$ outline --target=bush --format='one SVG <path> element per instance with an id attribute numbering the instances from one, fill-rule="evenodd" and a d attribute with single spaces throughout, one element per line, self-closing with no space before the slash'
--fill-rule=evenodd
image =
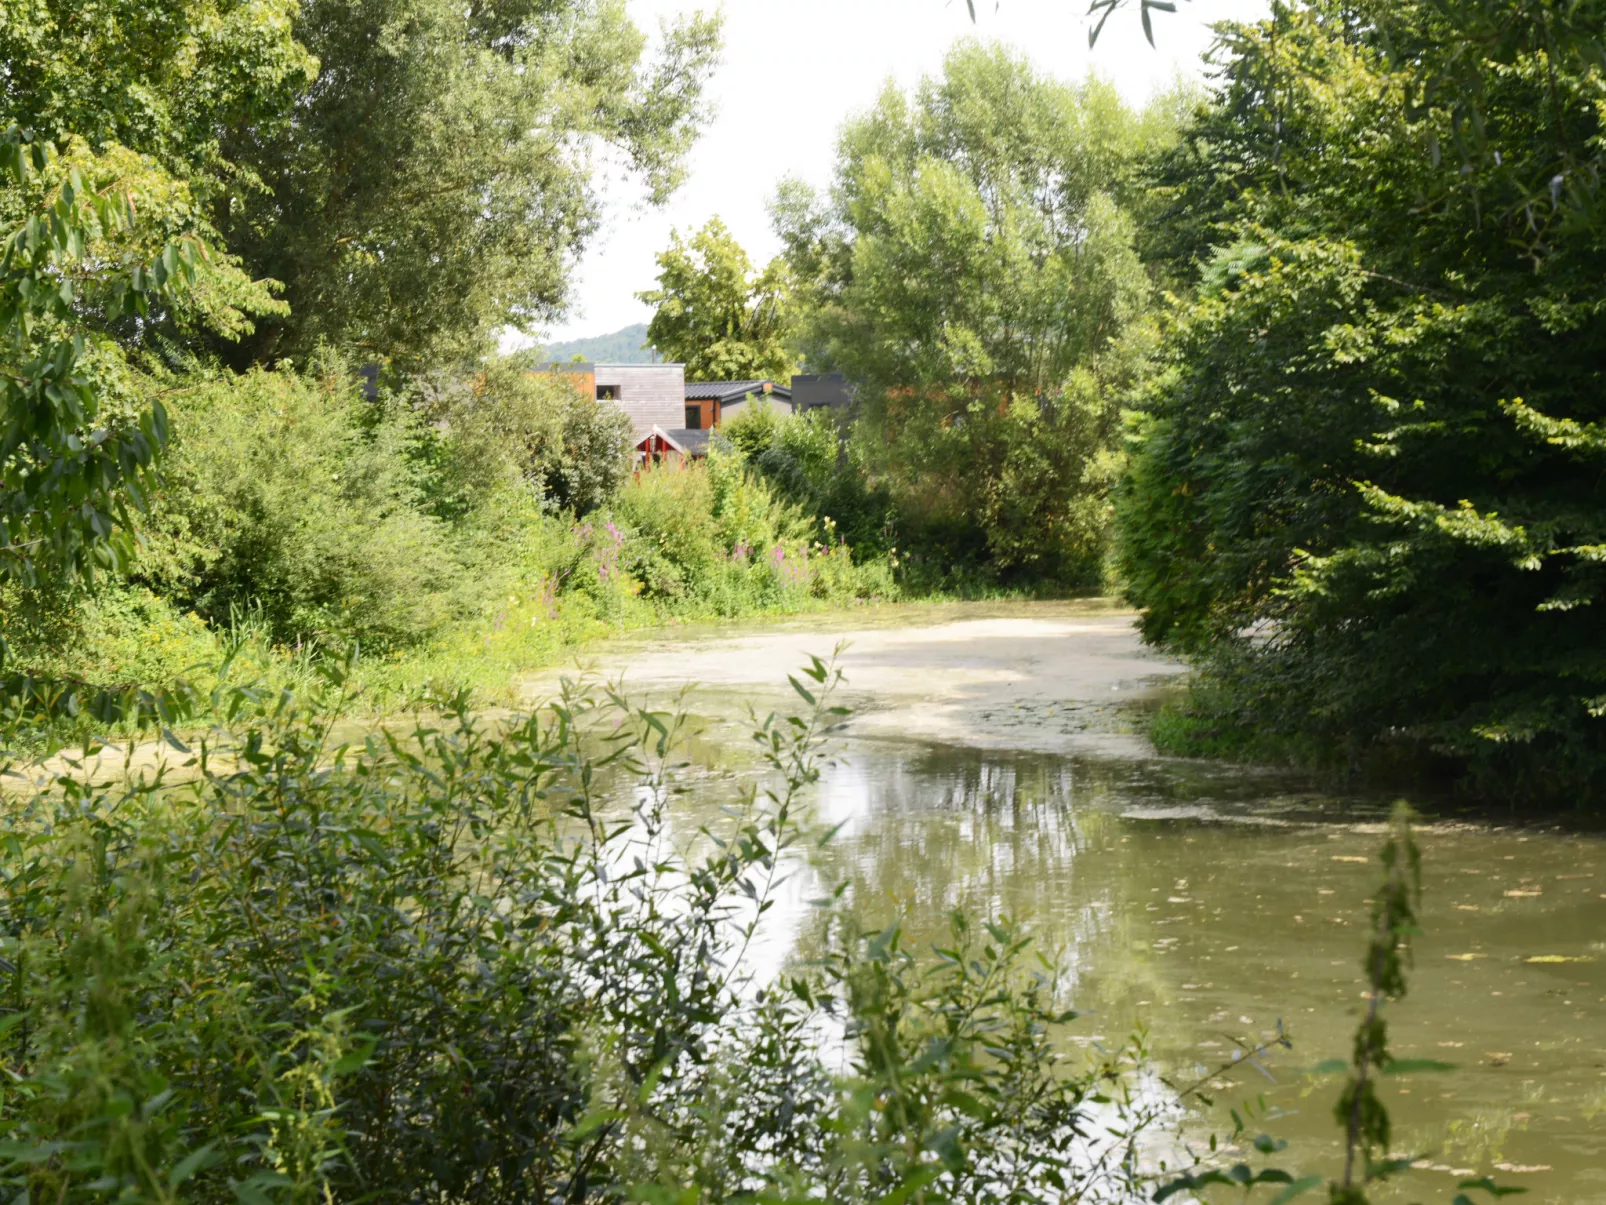
<path id="1" fill-rule="evenodd" d="M 1606 788 L 1606 603 L 1602 324 L 1584 319 L 1606 305 L 1606 229 L 1590 188 L 1573 195 L 1563 182 L 1599 176 L 1598 70 L 1580 42 L 1489 39 L 1443 22 L 1431 4 L 1373 5 L 1358 23 L 1331 23 L 1322 5 L 1294 5 L 1230 35 L 1215 94 L 1160 172 L 1183 265 L 1198 287 L 1178 312 L 1132 448 L 1134 471 L 1121 499 L 1123 570 L 1148 638 L 1200 657 L 1213 688 L 1202 706 L 1216 719 L 1341 762 L 1372 758 L 1453 762 L 1478 792 L 1547 802 L 1600 800 Z M 1409 28 L 1414 51 L 1398 58 L 1377 51 Z M 1461 100 L 1400 109 L 1399 97 L 1429 93 Z M 1497 3 L 1485 20 L 1504 29 L 1516 9 Z M 1457 140 L 1466 127 L 1481 130 L 1475 151 Z"/>
<path id="2" fill-rule="evenodd" d="M 376 649 L 416 644 L 441 628 L 452 614 L 451 595 L 461 568 L 448 526 L 426 509 L 422 483 L 408 452 L 422 437 L 410 414 L 364 401 L 349 376 L 334 364 L 317 375 L 262 371 L 208 380 L 186 393 L 176 407 L 175 429 L 180 432 L 139 573 L 154 587 L 217 624 L 226 624 L 232 611 L 258 613 L 281 643 L 363 641 Z"/>
<path id="3" fill-rule="evenodd" d="M 817 539 L 829 545 L 845 541 L 861 564 L 890 554 L 894 525 L 892 501 L 886 489 L 870 481 L 859 446 L 848 440 L 845 420 L 834 412 L 821 408 L 802 414 L 782 416 L 768 406 L 749 406 L 721 431 L 756 474 L 782 497 L 805 510 L 815 521 Z"/>
<path id="4" fill-rule="evenodd" d="M 616 511 L 622 563 L 641 588 L 642 595 L 677 613 L 708 611 L 723 615 L 804 605 L 814 599 L 842 602 L 892 593 L 892 583 L 884 568 L 859 571 L 846 547 L 811 540 L 813 524 L 800 508 L 777 497 L 768 484 L 748 473 L 740 456 L 717 449 L 702 463 L 657 466 L 642 472 L 619 496 Z"/>
<path id="5" fill-rule="evenodd" d="M 494 358 L 473 374 L 440 374 L 415 381 L 406 394 L 419 411 L 444 431 L 442 466 L 446 471 L 437 488 L 449 497 L 453 486 L 469 491 L 457 513 L 467 513 L 513 476 L 521 479 L 552 507 L 582 515 L 607 505 L 623 485 L 631 464 L 629 419 L 612 403 L 600 403 L 577 390 L 569 376 L 533 371 L 527 356 Z"/>
<path id="6" fill-rule="evenodd" d="M 783 415 L 766 406 L 748 407 L 720 433 L 769 487 L 813 517 L 816 539 L 829 545 L 844 541 L 861 564 L 883 557 L 902 563 L 905 577 L 921 589 L 939 591 L 978 584 L 1083 588 L 1102 584 L 1111 511 L 1109 494 L 1122 462 L 1112 450 L 1117 422 L 1116 398 L 1134 357 L 1135 344 L 1094 371 L 1077 369 L 1062 388 L 1036 397 L 1013 397 L 977 386 L 935 387 L 919 400 L 906 390 L 886 403 L 884 420 L 844 427 L 841 417 L 824 409 L 801 415 Z"/>
<path id="7" fill-rule="evenodd" d="M 1133 1173 L 1103 1089 L 1118 1067 L 1070 1068 L 1055 1051 L 1057 979 L 1025 970 L 1028 941 L 1004 920 L 977 930 L 956 919 L 948 954 L 916 959 L 893 929 L 863 939 L 845 930 L 820 968 L 753 990 L 740 959 L 794 854 L 800 792 L 816 779 L 816 746 L 834 721 L 823 702 L 793 721 L 767 721 L 753 733 L 771 777 L 749 791 L 705 856 L 682 860 L 671 821 L 678 720 L 571 690 L 549 715 L 514 718 L 492 732 L 457 700 L 443 700 L 443 721 L 338 751 L 324 745 L 323 703 L 306 712 L 237 694 L 217 703 L 245 725 L 229 745 L 202 749 L 180 785 L 160 780 L 112 788 L 67 776 L 52 793 L 9 802 L 3 817 L 9 872 L 0 882 L 0 1035 L 13 1076 L 0 1103 L 0 1177 L 19 1198 L 60 1202 L 571 1201 L 781 1199 L 887 1200 L 917 1191 L 947 1201 L 1063 1200 L 1067 1192 L 1131 1190 Z M 823 693 L 833 678 L 817 660 L 804 674 Z"/>
<path id="8" fill-rule="evenodd" d="M 36 716 L 30 744 L 151 722 L 191 722 L 215 680 L 214 666 L 231 656 L 254 678 L 289 686 L 304 680 L 310 661 L 358 644 L 367 696 L 393 705 L 426 684 L 483 687 L 499 700 L 516 691 L 517 676 L 609 632 L 673 620 L 785 611 L 898 594 L 887 564 L 858 565 L 829 523 L 816 523 L 725 450 L 696 465 L 624 473 L 618 412 L 578 395 L 566 380 L 529 374 L 514 362 L 498 362 L 480 376 L 440 376 L 367 400 L 346 367 L 332 357 L 311 370 L 194 376 L 173 391 L 177 438 L 132 577 L 102 579 L 91 589 L 4 598 L 18 683 Z M 133 712 L 94 704 L 109 689 L 136 701 Z M 559 500 L 608 504 L 577 518 Z"/>

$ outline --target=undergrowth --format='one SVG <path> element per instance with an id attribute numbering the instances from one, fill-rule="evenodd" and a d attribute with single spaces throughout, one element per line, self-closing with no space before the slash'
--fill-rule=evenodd
<path id="1" fill-rule="evenodd" d="M 1071 1060 L 1053 1038 L 1069 1022 L 1057 973 L 1010 920 L 953 918 L 948 942 L 931 954 L 911 950 L 897 928 L 860 935 L 844 917 L 822 961 L 769 982 L 755 979 L 745 953 L 814 834 L 802 806 L 840 712 L 828 702 L 835 672 L 816 658 L 795 678 L 800 714 L 754 722 L 753 741 L 766 769 L 716 827 L 690 832 L 678 814 L 680 718 L 635 708 L 615 693 L 570 688 L 549 710 L 490 725 L 457 694 L 409 729 L 334 748 L 328 734 L 352 682 L 327 663 L 306 706 L 270 692 L 224 691 L 212 706 L 229 720 L 171 774 L 107 783 L 68 769 L 44 792 L 9 795 L 0 814 L 0 1059 L 0 1177 L 16 1200 L 62 1202 L 326 1202 L 1052 1201 L 1130 1199 L 1139 1183 L 1134 1141 L 1143 1113 L 1124 1092 L 1125 1054 Z"/>

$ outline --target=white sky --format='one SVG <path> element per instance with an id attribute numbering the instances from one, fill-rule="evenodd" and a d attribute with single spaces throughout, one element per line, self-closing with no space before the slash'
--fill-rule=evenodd
<path id="1" fill-rule="evenodd" d="M 937 69 L 953 41 L 971 34 L 1024 48 L 1041 70 L 1064 78 L 1082 79 L 1090 70 L 1113 80 L 1130 102 L 1138 105 L 1181 73 L 1195 78 L 1215 20 L 1258 18 L 1269 8 L 1268 0 L 1194 0 L 1178 4 L 1178 13 L 1154 13 L 1156 50 L 1143 41 L 1135 2 L 1112 16 L 1094 50 L 1087 48 L 1086 0 L 977 0 L 977 21 L 972 25 L 963 0 L 725 0 L 725 55 L 709 89 L 715 116 L 691 153 L 687 181 L 663 209 L 644 208 L 637 192 L 621 190 L 610 202 L 604 229 L 577 266 L 570 316 L 548 332 L 553 341 L 606 333 L 651 317 L 634 294 L 655 284 L 655 255 L 667 245 L 672 227 L 689 233 L 717 214 L 759 265 L 779 251 L 765 209 L 776 180 L 791 173 L 823 188 L 829 182 L 838 128 L 846 117 L 871 105 L 888 76 L 905 86 Z M 656 31 L 659 18 L 699 7 L 695 0 L 629 0 L 634 19 L 646 30 Z"/>

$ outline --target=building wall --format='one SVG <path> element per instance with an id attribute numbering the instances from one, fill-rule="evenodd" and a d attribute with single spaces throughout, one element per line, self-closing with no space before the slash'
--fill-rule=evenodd
<path id="1" fill-rule="evenodd" d="M 684 365 L 678 364 L 634 365 L 614 364 L 596 364 L 594 370 L 594 384 L 597 389 L 613 385 L 618 391 L 616 404 L 630 417 L 637 442 L 655 425 L 666 430 L 683 428 L 685 415 L 684 384 Z"/>
<path id="2" fill-rule="evenodd" d="M 553 362 L 537 370 L 538 373 L 566 376 L 572 379 L 578 391 L 584 396 L 590 398 L 595 398 L 594 366 L 591 362 L 573 361 L 569 362 Z"/>
<path id="3" fill-rule="evenodd" d="M 689 400 L 685 402 L 684 409 L 689 412 L 694 410 L 698 412 L 699 418 L 695 424 L 683 421 L 682 425 L 696 429 L 713 430 L 720 424 L 720 405 L 717 400 L 705 399 L 703 400 Z"/>
<path id="4" fill-rule="evenodd" d="M 840 409 L 849 407 L 852 402 L 852 392 L 843 373 L 822 375 L 794 375 L 791 379 L 791 391 L 794 405 L 803 410 L 824 406 Z"/>

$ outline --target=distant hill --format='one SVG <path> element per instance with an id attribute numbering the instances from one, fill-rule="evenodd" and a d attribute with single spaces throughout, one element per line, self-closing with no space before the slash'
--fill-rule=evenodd
<path id="1" fill-rule="evenodd" d="M 548 360 L 569 361 L 577 355 L 584 360 L 603 363 L 643 364 L 660 362 L 661 357 L 645 346 L 647 339 L 647 324 L 637 323 L 612 333 L 546 345 L 543 355 Z"/>

